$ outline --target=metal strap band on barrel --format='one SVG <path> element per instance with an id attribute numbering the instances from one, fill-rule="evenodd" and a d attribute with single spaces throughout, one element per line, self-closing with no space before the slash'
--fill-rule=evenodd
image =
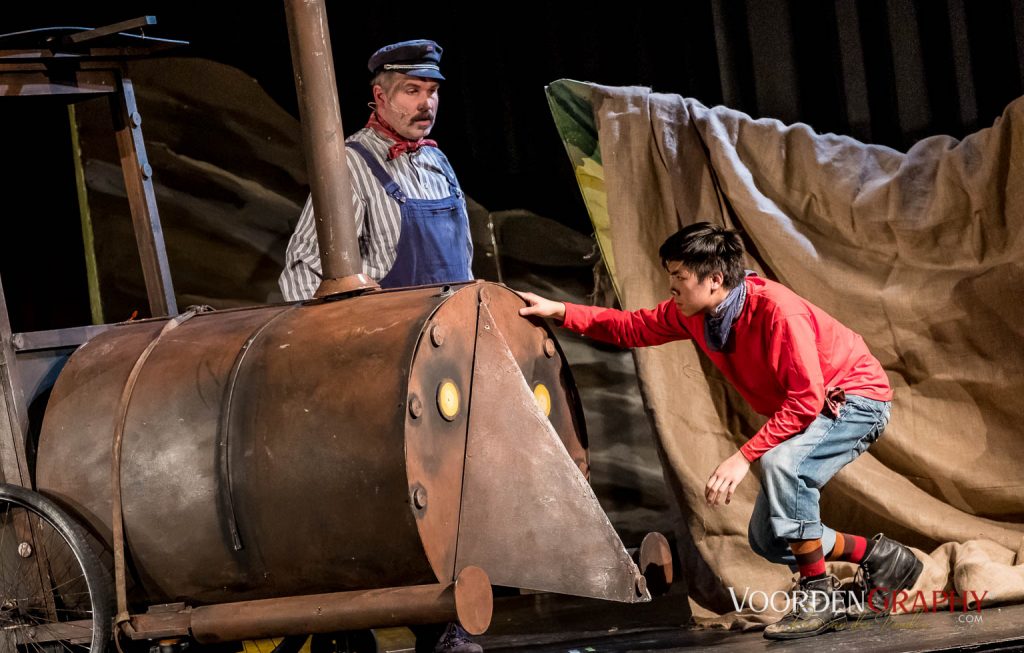
<path id="1" fill-rule="evenodd" d="M 147 346 L 136 360 L 126 380 L 117 408 L 113 435 L 111 481 L 113 515 L 112 526 L 115 581 L 115 587 L 117 603 L 117 613 L 115 617 L 115 629 L 129 621 L 126 592 L 123 512 L 121 490 L 121 449 L 129 404 L 140 373 L 146 362 L 160 340 L 168 333 L 207 308 L 203 307 L 191 309 L 169 320 L 157 335 Z"/>
<path id="2" fill-rule="evenodd" d="M 299 306 L 291 306 L 280 311 L 252 332 L 237 354 L 230 373 L 224 392 L 223 408 L 218 422 L 217 459 L 217 467 L 220 477 L 218 500 L 224 514 L 227 530 L 234 550 L 239 551 L 244 548 L 239 529 L 232 494 L 232 484 L 230 464 L 230 428 L 236 383 L 245 357 L 261 334 L 273 323 L 282 316 L 295 310 Z"/>

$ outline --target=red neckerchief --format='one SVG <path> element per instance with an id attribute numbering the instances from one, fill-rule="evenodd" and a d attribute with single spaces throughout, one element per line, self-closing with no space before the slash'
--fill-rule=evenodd
<path id="1" fill-rule="evenodd" d="M 425 146 L 437 147 L 437 142 L 431 139 L 421 139 L 414 141 L 405 138 L 396 132 L 393 128 L 380 118 L 374 110 L 365 126 L 372 129 L 380 135 L 395 142 L 389 148 L 387 160 L 392 160 L 406 152 L 412 153 Z"/>

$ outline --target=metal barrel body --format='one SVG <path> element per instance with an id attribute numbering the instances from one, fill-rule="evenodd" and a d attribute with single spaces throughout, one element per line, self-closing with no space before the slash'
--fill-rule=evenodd
<path id="1" fill-rule="evenodd" d="M 375 292 L 352 298 L 199 314 L 169 332 L 155 345 L 128 400 L 120 468 L 126 543 L 137 580 L 133 600 L 150 603 L 184 600 L 196 604 L 447 582 L 457 577 L 456 559 L 480 293 L 489 293 L 507 343 L 527 379 L 545 383 L 551 394 L 550 420 L 576 465 L 586 472 L 586 447 L 581 414 L 567 366 L 543 324 L 517 317 L 521 299 L 499 285 L 480 284 Z M 111 546 L 111 458 L 117 408 L 131 367 L 164 326 L 162 320 L 123 325 L 94 338 L 73 355 L 54 387 L 44 420 L 37 463 L 37 486 L 83 520 L 107 547 Z"/>

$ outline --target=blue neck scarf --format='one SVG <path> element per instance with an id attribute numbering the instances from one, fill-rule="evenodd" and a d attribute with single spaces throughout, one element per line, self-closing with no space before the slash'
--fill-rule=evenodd
<path id="1" fill-rule="evenodd" d="M 739 285 L 730 290 L 726 298 L 711 312 L 705 314 L 704 327 L 705 342 L 709 350 L 718 352 L 723 350 L 727 343 L 734 324 L 744 307 L 746 296 L 746 283 L 742 279 Z M 756 274 L 748 269 L 745 276 Z"/>

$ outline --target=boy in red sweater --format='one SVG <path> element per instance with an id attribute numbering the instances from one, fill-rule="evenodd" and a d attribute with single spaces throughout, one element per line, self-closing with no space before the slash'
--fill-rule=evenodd
<path id="1" fill-rule="evenodd" d="M 870 538 L 836 532 L 820 522 L 819 489 L 836 473 L 878 439 L 888 422 L 892 392 L 885 373 L 860 336 L 781 284 L 744 272 L 742 242 L 737 232 L 703 222 L 694 224 L 669 237 L 659 250 L 672 297 L 655 308 L 630 312 L 555 302 L 530 293 L 520 293 L 530 304 L 519 313 L 562 320 L 564 327 L 589 337 L 624 347 L 652 346 L 691 338 L 756 411 L 770 418 L 745 445 L 715 468 L 704 489 L 709 506 L 727 503 L 755 460 L 761 460 L 762 480 L 748 530 L 750 545 L 757 554 L 800 571 L 800 587 L 792 612 L 764 631 L 768 639 L 795 639 L 842 628 L 847 619 L 846 609 L 836 592 L 838 581 L 826 575 L 825 560 L 843 560 L 859 564 L 863 570 L 869 607 L 876 615 L 888 614 L 894 594 L 913 586 L 923 567 L 908 548 L 880 534 Z"/>

